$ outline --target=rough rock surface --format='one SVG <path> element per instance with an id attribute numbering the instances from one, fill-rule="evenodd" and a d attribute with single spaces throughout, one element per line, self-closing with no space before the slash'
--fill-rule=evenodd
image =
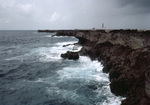
<path id="1" fill-rule="evenodd" d="M 91 57 L 91 59 L 98 59 L 104 66 L 103 72 L 109 73 L 109 77 L 111 82 L 110 85 L 111 90 L 114 94 L 127 97 L 126 98 L 126 99 L 122 101 L 122 105 L 150 105 L 150 31 L 148 30 L 59 30 L 61 31 L 57 31 L 57 35 L 60 36 L 74 36 L 79 39 L 79 43 L 83 46 L 80 52 L 82 54 L 87 55 Z"/>
<path id="2" fill-rule="evenodd" d="M 75 60 L 79 59 L 79 55 L 78 52 L 72 52 L 68 51 L 64 54 L 61 54 L 61 57 L 66 59 L 67 58 L 70 60 Z"/>

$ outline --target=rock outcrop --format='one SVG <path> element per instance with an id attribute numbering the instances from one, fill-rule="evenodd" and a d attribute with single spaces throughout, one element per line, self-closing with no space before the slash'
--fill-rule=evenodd
<path id="1" fill-rule="evenodd" d="M 75 60 L 79 59 L 79 55 L 78 52 L 73 52 L 67 51 L 65 54 L 61 54 L 61 57 L 66 59 L 66 58 L 70 60 Z"/>
<path id="2" fill-rule="evenodd" d="M 150 31 L 148 30 L 59 30 L 61 31 L 57 31 L 57 35 L 60 36 L 74 36 L 79 39 L 79 43 L 83 46 L 80 52 L 78 53 L 82 54 L 87 55 L 92 59 L 98 59 L 104 66 L 103 72 L 108 73 L 109 71 L 109 77 L 111 82 L 110 85 L 111 90 L 114 94 L 127 97 L 126 98 L 126 99 L 122 101 L 122 105 L 150 105 Z"/>

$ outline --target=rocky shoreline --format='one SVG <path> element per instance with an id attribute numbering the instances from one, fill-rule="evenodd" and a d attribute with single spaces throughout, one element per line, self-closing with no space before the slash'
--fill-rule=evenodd
<path id="1" fill-rule="evenodd" d="M 130 30 L 58 30 L 56 35 L 59 36 L 73 36 L 79 39 L 79 43 L 83 46 L 80 52 L 78 53 L 89 56 L 92 60 L 96 59 L 102 63 L 104 65 L 103 72 L 108 73 L 109 73 L 110 84 L 111 92 L 115 94 L 115 95 L 124 96 L 126 97 L 126 99 L 122 101 L 122 105 L 150 105 L 150 30 L 132 30 L 128 29 Z"/>

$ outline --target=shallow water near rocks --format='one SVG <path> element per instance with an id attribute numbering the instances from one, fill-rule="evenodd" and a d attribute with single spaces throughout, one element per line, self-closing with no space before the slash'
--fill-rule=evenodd
<path id="1" fill-rule="evenodd" d="M 91 61 L 88 57 L 84 56 L 80 56 L 80 59 L 75 61 L 71 60 L 63 59 L 60 56 L 61 53 L 65 53 L 66 51 L 74 49 L 74 45 L 63 47 L 63 45 L 75 43 L 79 42 L 76 38 L 70 37 L 50 37 L 56 33 L 38 33 L 35 31 L 0 31 L 0 105 L 120 105 L 122 97 L 117 97 L 110 92 L 108 74 L 101 73 L 103 66 L 97 61 Z M 75 50 L 79 50 L 81 47 L 78 46 L 78 49 Z"/>

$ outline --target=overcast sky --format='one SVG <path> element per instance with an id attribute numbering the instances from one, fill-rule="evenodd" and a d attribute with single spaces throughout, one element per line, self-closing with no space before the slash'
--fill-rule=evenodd
<path id="1" fill-rule="evenodd" d="M 102 27 L 102 23 L 104 23 L 106 28 L 111 29 L 118 29 L 123 28 L 130 29 L 128 28 L 135 29 L 135 28 L 142 29 L 150 29 L 150 0 L 0 0 L 0 30 L 30 30 L 35 29 L 33 30 L 42 29 L 90 29 L 94 27 L 96 28 L 100 28 Z"/>

